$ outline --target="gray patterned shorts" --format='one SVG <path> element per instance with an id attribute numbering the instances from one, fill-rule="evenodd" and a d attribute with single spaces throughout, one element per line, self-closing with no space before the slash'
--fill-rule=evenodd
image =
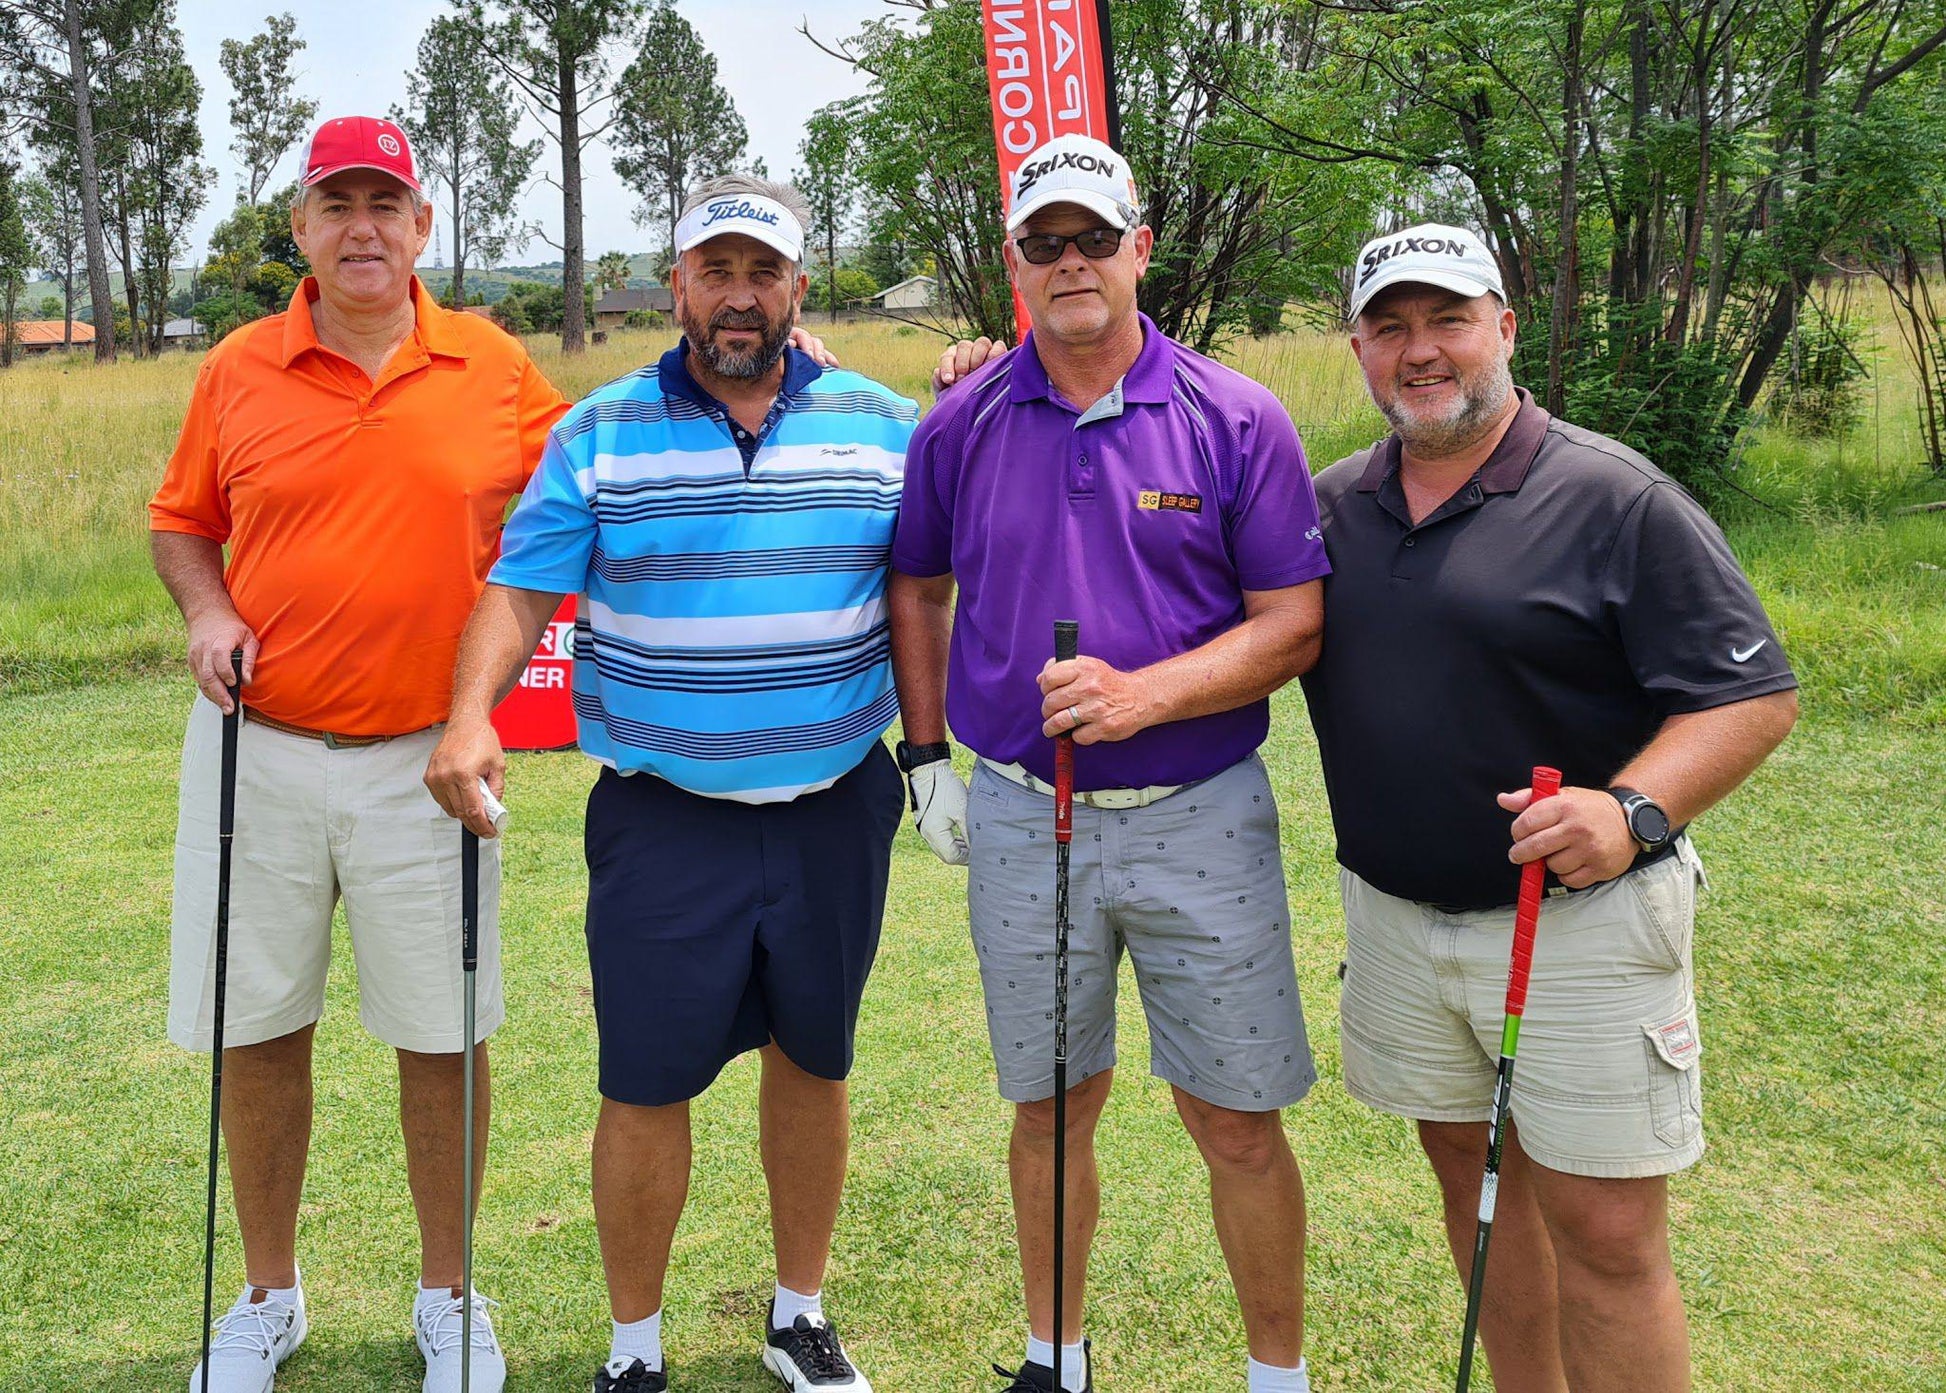
<path id="1" fill-rule="evenodd" d="M 1275 803 L 1262 761 L 1254 756 L 1144 808 L 1112 811 L 1075 804 L 1070 880 L 1069 1086 L 1114 1066 L 1117 965 L 1125 951 L 1132 961 L 1151 1038 L 1150 1072 L 1209 1103 L 1239 1111 L 1270 1111 L 1299 1101 L 1316 1080 L 1295 976 Z M 1054 897 L 1053 800 L 997 775 L 976 765 L 969 803 L 969 906 L 1001 1096 L 1016 1103 L 1045 1099 L 1053 1093 Z"/>

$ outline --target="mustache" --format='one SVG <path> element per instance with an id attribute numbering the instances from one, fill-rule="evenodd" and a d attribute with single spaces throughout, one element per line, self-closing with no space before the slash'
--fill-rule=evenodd
<path id="1" fill-rule="evenodd" d="M 769 320 L 761 310 L 753 309 L 743 311 L 723 310 L 712 316 L 708 326 L 712 331 L 725 328 L 746 330 L 765 331 L 770 327 Z"/>

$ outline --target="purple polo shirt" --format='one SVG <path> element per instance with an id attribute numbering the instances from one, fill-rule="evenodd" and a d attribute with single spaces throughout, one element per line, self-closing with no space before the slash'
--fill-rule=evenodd
<path id="1" fill-rule="evenodd" d="M 1243 621 L 1243 591 L 1280 590 L 1329 572 L 1310 476 L 1295 428 L 1279 401 L 1261 385 L 1167 338 L 1144 315 L 1142 351 L 1116 390 L 1084 411 L 1052 389 L 1030 333 L 1019 350 L 981 369 L 945 395 L 911 439 L 892 563 L 896 570 L 922 578 L 952 573 L 959 587 L 950 656 L 946 714 L 957 739 L 991 762 L 1019 763 L 1044 780 L 1053 777 L 1053 742 L 1043 735 L 1037 675 L 1051 655 L 1055 619 L 1078 619 L 1081 653 L 1130 671 L 1196 648 Z M 1212 776 L 1255 751 L 1269 732 L 1267 699 L 1232 710 L 1150 728 L 1127 740 L 1077 748 L 1076 787 L 1081 790 L 1187 783 Z"/>

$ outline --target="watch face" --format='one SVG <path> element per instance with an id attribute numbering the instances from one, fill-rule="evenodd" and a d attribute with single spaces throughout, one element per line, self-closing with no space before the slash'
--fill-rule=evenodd
<path id="1" fill-rule="evenodd" d="M 1631 831 L 1639 841 L 1656 846 L 1666 841 L 1670 833 L 1670 822 L 1665 812 L 1657 805 L 1645 801 L 1635 807 L 1630 817 Z"/>

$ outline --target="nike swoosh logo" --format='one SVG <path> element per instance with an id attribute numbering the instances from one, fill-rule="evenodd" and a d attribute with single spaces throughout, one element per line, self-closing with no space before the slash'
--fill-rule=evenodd
<path id="1" fill-rule="evenodd" d="M 1733 647 L 1730 654 L 1732 661 L 1738 664 L 1745 663 L 1768 643 L 1768 638 L 1759 641 L 1747 649 L 1740 650 Z"/>

